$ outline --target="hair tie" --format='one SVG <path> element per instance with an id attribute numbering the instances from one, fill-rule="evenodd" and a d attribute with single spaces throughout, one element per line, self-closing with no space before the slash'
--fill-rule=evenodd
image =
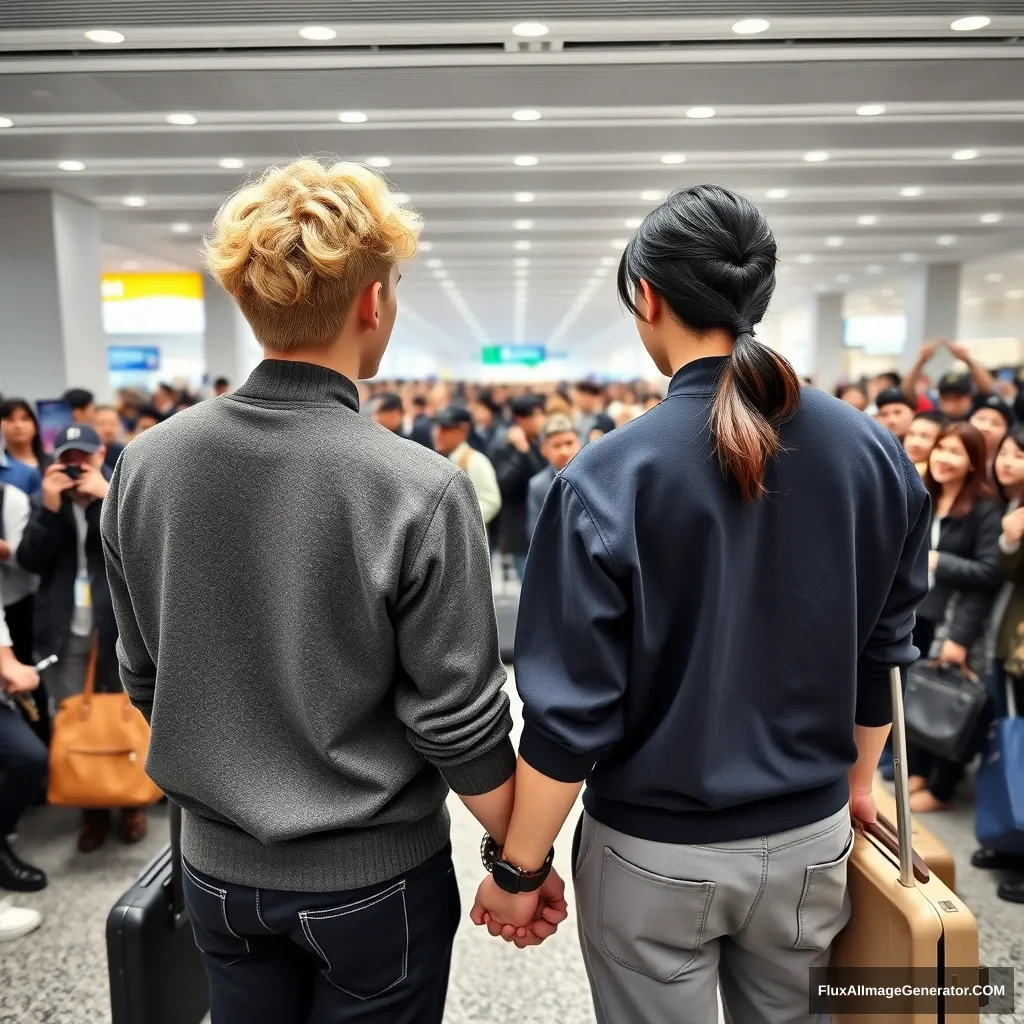
<path id="1" fill-rule="evenodd" d="M 734 326 L 734 332 L 737 338 L 744 335 L 748 335 L 754 338 L 755 336 L 754 326 L 747 322 L 739 321 Z"/>

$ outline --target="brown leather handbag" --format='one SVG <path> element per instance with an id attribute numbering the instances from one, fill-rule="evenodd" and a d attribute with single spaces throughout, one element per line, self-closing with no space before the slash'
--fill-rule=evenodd
<path id="1" fill-rule="evenodd" d="M 131 705 L 127 693 L 106 694 L 94 692 L 99 643 L 95 639 L 90 652 L 83 693 L 63 700 L 54 722 L 50 753 L 48 799 L 51 804 L 88 809 L 113 809 L 142 807 L 156 803 L 163 794 L 145 773 L 150 731 L 144 716 Z"/>

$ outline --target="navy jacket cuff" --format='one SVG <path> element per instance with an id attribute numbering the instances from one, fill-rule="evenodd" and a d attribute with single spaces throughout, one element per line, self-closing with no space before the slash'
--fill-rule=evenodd
<path id="1" fill-rule="evenodd" d="M 869 663 L 859 665 L 858 674 L 855 719 L 856 725 L 868 727 L 880 727 L 892 724 L 892 705 L 889 678 L 892 665 Z"/>
<path id="2" fill-rule="evenodd" d="M 519 749 L 520 756 L 537 771 L 551 779 L 565 783 L 577 783 L 585 780 L 594 764 L 594 756 L 589 754 L 581 755 L 569 751 L 547 736 L 527 720 L 524 726 Z"/>

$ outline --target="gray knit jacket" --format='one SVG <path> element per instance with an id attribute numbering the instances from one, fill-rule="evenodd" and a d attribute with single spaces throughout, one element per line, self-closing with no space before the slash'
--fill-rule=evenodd
<path id="1" fill-rule="evenodd" d="M 471 481 L 447 460 L 360 417 L 356 387 L 342 375 L 310 363 L 264 361 L 239 391 L 177 415 L 134 440 L 120 458 L 102 514 L 102 533 L 119 636 L 118 649 L 123 685 L 153 727 L 147 769 L 156 783 L 183 808 L 182 852 L 191 865 L 229 883 L 282 890 L 328 892 L 376 884 L 409 870 L 441 849 L 450 835 L 445 803 L 448 787 L 463 795 L 484 794 L 507 780 L 514 771 L 510 716 L 499 654 L 484 530 Z"/>

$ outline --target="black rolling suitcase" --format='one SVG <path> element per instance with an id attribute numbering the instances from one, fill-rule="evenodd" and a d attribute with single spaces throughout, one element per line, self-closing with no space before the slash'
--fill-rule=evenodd
<path id="1" fill-rule="evenodd" d="M 510 578 L 516 575 L 508 556 L 503 556 L 501 564 L 500 587 L 494 594 L 494 600 L 498 631 L 500 657 L 505 664 L 513 663 L 513 651 L 518 615 L 520 588 L 518 579 L 514 584 Z"/>
<path id="2" fill-rule="evenodd" d="M 181 810 L 171 804 L 171 843 L 146 868 L 135 883 L 117 902 L 108 915 L 106 932 L 111 999 L 112 1024 L 199 1024 L 209 1011 L 208 983 L 200 953 L 196 946 L 183 897 L 179 843 Z"/>

